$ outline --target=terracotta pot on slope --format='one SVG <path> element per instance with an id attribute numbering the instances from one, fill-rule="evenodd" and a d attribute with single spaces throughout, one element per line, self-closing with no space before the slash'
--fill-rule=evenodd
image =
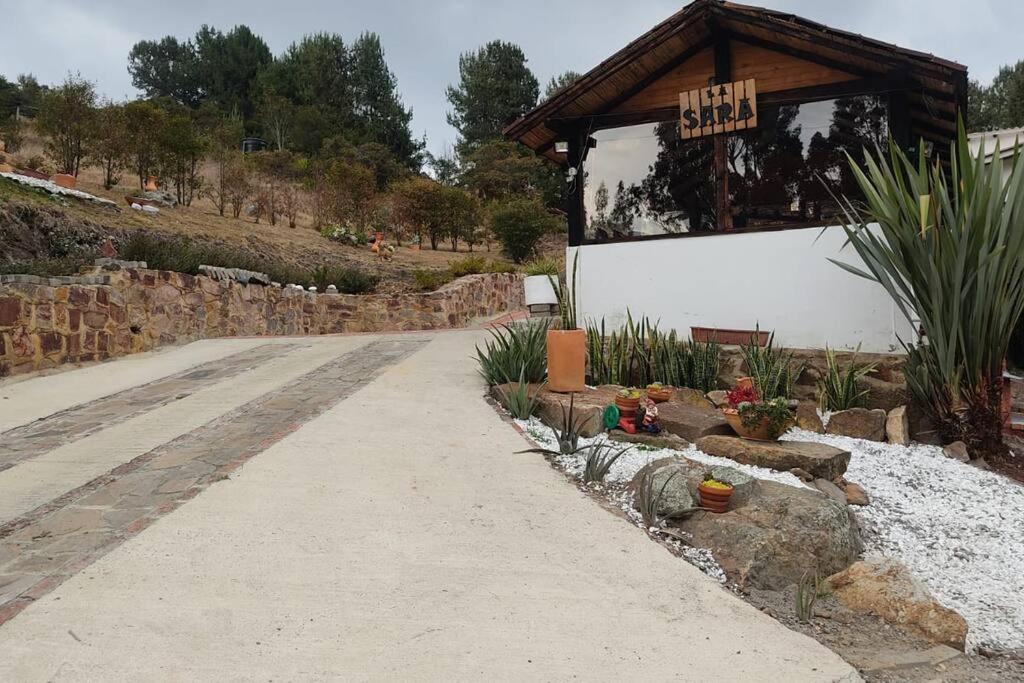
<path id="1" fill-rule="evenodd" d="M 157 177 L 153 175 L 147 176 L 147 179 L 144 188 L 145 191 L 155 191 L 158 189 L 157 184 Z"/>
<path id="2" fill-rule="evenodd" d="M 548 377 L 547 388 L 554 392 L 562 393 L 581 392 L 585 390 L 586 355 L 586 330 L 574 329 L 576 330 L 549 330 L 546 337 L 548 361 Z"/>

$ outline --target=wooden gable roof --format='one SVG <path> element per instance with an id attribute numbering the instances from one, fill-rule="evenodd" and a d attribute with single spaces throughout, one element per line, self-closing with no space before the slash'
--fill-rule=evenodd
<path id="1" fill-rule="evenodd" d="M 832 28 L 790 14 L 718 0 L 696 0 L 506 127 L 504 134 L 563 164 L 564 157 L 553 152 L 553 143 L 564 136 L 564 129 L 582 119 L 614 115 L 637 115 L 643 112 L 678 110 L 678 92 L 704 86 L 715 73 L 715 45 L 728 40 L 732 80 L 757 77 L 759 98 L 779 102 L 813 99 L 817 88 L 846 81 L 854 88 L 881 91 L 897 87 L 907 93 L 910 134 L 942 143 L 955 134 L 958 111 L 966 112 L 967 68 L 957 63 Z"/>

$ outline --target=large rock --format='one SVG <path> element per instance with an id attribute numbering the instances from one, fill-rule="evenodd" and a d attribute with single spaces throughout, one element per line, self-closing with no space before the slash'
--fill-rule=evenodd
<path id="1" fill-rule="evenodd" d="M 705 407 L 682 402 L 671 401 L 659 405 L 659 419 L 662 430 L 692 442 L 709 435 L 733 433 L 721 412 L 713 408 L 709 401 Z"/>
<path id="2" fill-rule="evenodd" d="M 835 597 L 848 608 L 858 611 L 874 613 L 889 623 L 902 626 L 933 641 L 963 650 L 965 646 L 968 627 L 966 621 L 956 612 L 940 605 L 921 583 L 916 580 L 902 564 L 888 558 L 870 557 L 828 578 Z"/>
<path id="3" fill-rule="evenodd" d="M 906 383 L 900 382 L 891 382 L 869 375 L 860 379 L 858 388 L 868 390 L 867 405 L 872 408 L 889 411 L 907 403 L 909 399 Z"/>
<path id="4" fill-rule="evenodd" d="M 561 429 L 572 396 L 574 418 L 580 426 L 582 437 L 592 437 L 604 432 L 603 415 L 606 406 L 613 404 L 618 389 L 614 387 L 600 387 L 595 389 L 589 388 L 573 395 L 556 393 L 543 388 L 538 395 L 538 417 L 546 424 L 555 429 Z"/>
<path id="5" fill-rule="evenodd" d="M 664 449 L 684 450 L 691 445 L 689 442 L 677 436 L 664 432 L 657 434 L 651 434 L 643 432 L 639 432 L 632 434 L 619 430 L 614 430 L 609 433 L 610 440 L 621 442 L 646 446 L 651 448 Z"/>
<path id="6" fill-rule="evenodd" d="M 631 482 L 629 489 L 635 501 L 640 486 L 646 478 L 652 477 L 654 490 L 661 493 L 657 511 L 659 515 L 670 519 L 677 518 L 693 513 L 698 504 L 695 490 L 697 485 L 703 478 L 706 469 L 696 462 L 682 458 L 667 458 L 652 462 L 640 469 Z"/>
<path id="7" fill-rule="evenodd" d="M 824 433 L 824 426 L 818 412 L 817 407 L 813 402 L 807 401 L 800 402 L 796 411 L 796 425 L 801 429 L 819 434 Z"/>
<path id="8" fill-rule="evenodd" d="M 709 549 L 729 578 L 741 587 L 779 590 L 799 581 L 810 567 L 826 575 L 841 571 L 855 561 L 862 548 L 856 525 L 846 507 L 815 491 L 759 479 L 748 500 L 723 514 L 699 512 L 676 523 L 681 531 L 691 534 L 693 546 Z"/>
<path id="9" fill-rule="evenodd" d="M 862 408 L 848 409 L 831 414 L 825 433 L 881 442 L 885 442 L 887 415 L 886 411 L 880 409 L 870 410 Z"/>
<path id="10" fill-rule="evenodd" d="M 783 471 L 799 468 L 819 478 L 833 480 L 845 473 L 850 460 L 850 453 L 828 445 L 809 442 L 782 441 L 776 442 L 761 442 L 729 436 L 714 435 L 705 437 L 696 442 L 697 448 L 707 454 L 728 458 L 737 462 Z"/>
<path id="11" fill-rule="evenodd" d="M 887 416 L 886 425 L 886 437 L 889 443 L 900 445 L 906 445 L 910 443 L 910 425 L 907 410 L 907 406 L 903 405 L 890 410 Z"/>

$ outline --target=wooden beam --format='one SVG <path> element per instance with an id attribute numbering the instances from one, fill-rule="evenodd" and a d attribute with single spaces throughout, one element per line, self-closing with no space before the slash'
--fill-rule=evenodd
<path id="1" fill-rule="evenodd" d="M 582 163 L 586 153 L 587 145 L 583 131 L 577 130 L 574 135 L 569 136 L 569 150 L 567 156 L 568 169 L 577 168 L 577 174 L 567 189 L 565 203 L 565 209 L 568 227 L 568 246 L 580 246 L 583 242 L 585 229 L 585 214 L 583 198 L 584 194 L 584 181 L 585 171 Z"/>

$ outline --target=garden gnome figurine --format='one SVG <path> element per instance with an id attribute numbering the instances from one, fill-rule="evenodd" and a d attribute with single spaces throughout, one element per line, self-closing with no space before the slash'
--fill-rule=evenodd
<path id="1" fill-rule="evenodd" d="M 659 420 L 657 404 L 651 399 L 647 397 L 644 407 L 643 418 L 640 426 L 642 431 L 653 434 L 656 434 L 660 432 Z"/>

